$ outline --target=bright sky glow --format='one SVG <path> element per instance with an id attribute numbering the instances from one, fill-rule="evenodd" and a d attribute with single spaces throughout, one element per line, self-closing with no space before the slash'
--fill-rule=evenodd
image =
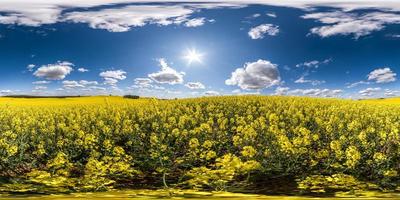
<path id="1" fill-rule="evenodd" d="M 201 63 L 202 61 L 203 55 L 197 52 L 196 49 L 191 49 L 187 51 L 185 56 L 184 57 L 188 62 L 189 66 L 190 65 L 194 62 Z"/>

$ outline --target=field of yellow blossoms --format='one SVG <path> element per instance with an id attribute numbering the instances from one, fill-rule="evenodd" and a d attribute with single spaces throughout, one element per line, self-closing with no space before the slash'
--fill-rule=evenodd
<path id="1" fill-rule="evenodd" d="M 388 104 L 371 101 L 362 101 L 292 97 L 233 96 L 172 100 L 140 99 L 124 99 L 120 97 L 96 97 L 33 99 L 0 98 L 0 191 L 27 191 L 31 192 L 50 191 L 64 192 L 73 191 L 102 191 L 114 188 L 193 188 L 199 190 L 232 190 L 239 188 L 262 192 L 279 184 L 299 193 L 328 193 L 340 191 L 361 191 L 370 190 L 400 192 L 400 104 Z"/>

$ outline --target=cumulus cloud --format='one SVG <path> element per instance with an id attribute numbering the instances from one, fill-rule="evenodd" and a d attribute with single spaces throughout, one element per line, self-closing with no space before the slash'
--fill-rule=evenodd
<path id="1" fill-rule="evenodd" d="M 183 72 L 178 72 L 174 69 L 168 66 L 168 65 L 164 58 L 160 58 L 162 59 L 159 59 L 159 64 L 161 67 L 161 71 L 157 71 L 159 72 L 149 74 L 148 77 L 155 81 L 155 82 L 165 84 L 172 84 L 170 85 L 178 84 L 182 84 L 183 82 L 183 76 L 186 74 Z"/>
<path id="2" fill-rule="evenodd" d="M 368 85 L 374 83 L 387 83 L 396 81 L 396 76 L 397 74 L 393 72 L 390 68 L 386 67 L 382 68 L 379 68 L 374 70 L 367 75 L 368 81 L 359 81 L 352 83 L 347 83 L 347 88 L 352 88 L 356 87 L 360 85 Z M 362 96 L 369 96 L 371 90 L 377 88 L 368 88 L 365 90 L 360 91 L 360 94 L 365 94 Z"/>
<path id="3" fill-rule="evenodd" d="M 58 62 L 54 64 L 44 65 L 38 68 L 33 74 L 33 75 L 37 77 L 42 78 L 49 80 L 61 80 L 63 79 L 69 74 L 73 71 L 73 64 L 69 62 L 64 61 L 62 62 Z"/>
<path id="4" fill-rule="evenodd" d="M 261 24 L 261 25 L 254 27 L 249 30 L 248 34 L 251 39 L 263 39 L 266 34 L 272 36 L 276 36 L 279 32 L 279 26 L 278 26 L 271 24 Z"/>
<path id="5" fill-rule="evenodd" d="M 108 70 L 110 71 L 106 71 L 99 73 L 100 77 L 107 78 L 111 78 L 119 80 L 123 80 L 126 79 L 126 72 L 122 70 Z"/>
<path id="6" fill-rule="evenodd" d="M 360 95 L 365 96 L 371 96 L 377 94 L 375 93 L 381 90 L 381 88 L 380 87 L 376 87 L 374 88 L 367 88 L 363 90 L 360 90 L 359 93 Z"/>
<path id="7" fill-rule="evenodd" d="M 232 73 L 231 77 L 224 82 L 228 85 L 236 85 L 243 89 L 247 90 L 254 89 L 260 89 L 267 88 L 280 83 L 280 78 L 279 71 L 276 64 L 274 64 L 267 60 L 260 60 L 259 61 L 246 63 L 243 68 L 238 68 Z"/>
<path id="8" fill-rule="evenodd" d="M 329 37 L 335 35 L 353 35 L 355 39 L 363 36 L 368 35 L 374 31 L 378 31 L 383 29 L 388 24 L 400 24 L 400 15 L 398 14 L 382 12 L 372 12 L 364 14 L 349 13 L 342 11 L 334 11 L 332 12 L 322 12 L 307 14 L 301 17 L 305 19 L 314 19 L 326 25 L 312 28 L 310 33 L 316 34 L 322 37 Z"/>
<path id="9" fill-rule="evenodd" d="M 375 9 L 381 10 L 400 11 L 400 6 L 397 1 L 389 0 L 372 1 L 368 0 L 352 1 L 339 1 L 313 0 L 302 1 L 284 0 L 250 0 L 246 1 L 232 0 L 215 1 L 206 3 L 189 3 L 185 0 L 174 0 L 177 4 L 164 4 L 166 0 L 87 0 L 83 1 L 69 0 L 57 0 L 53 1 L 45 0 L 14 0 L 12 1 L 0 1 L 0 23 L 7 24 L 13 24 L 29 26 L 39 26 L 43 24 L 51 24 L 68 20 L 74 22 L 82 22 L 87 23 L 94 27 L 113 30 L 125 30 L 137 24 L 158 23 L 162 24 L 169 23 L 176 20 L 180 21 L 188 15 L 192 14 L 198 9 L 209 9 L 225 7 L 231 7 L 235 8 L 253 4 L 290 7 L 308 10 L 317 7 L 334 7 L 345 11 Z M 144 6 L 151 6 L 153 5 L 142 5 L 136 3 L 158 3 L 152 6 L 165 7 L 165 10 L 149 9 L 144 9 Z M 135 2 L 140 8 L 135 10 L 133 6 L 125 6 L 121 8 L 114 5 L 127 5 Z M 113 9 L 98 9 L 95 11 L 86 11 L 96 7 L 105 7 L 113 5 Z M 125 21 L 120 18 L 131 18 Z M 142 13 L 151 13 L 154 15 L 147 15 Z M 129 11 L 135 11 L 134 13 Z M 174 8 L 179 7 L 180 9 Z"/>
<path id="10" fill-rule="evenodd" d="M 148 24 L 166 25 L 175 24 L 181 24 L 187 22 L 196 25 L 190 27 L 200 26 L 201 20 L 195 20 L 189 19 L 190 15 L 196 12 L 200 9 L 210 9 L 226 7 L 231 8 L 245 7 L 245 3 L 239 2 L 225 2 L 221 1 L 213 2 L 204 2 L 190 3 L 186 1 L 174 1 L 171 3 L 160 0 L 111 0 L 107 1 L 99 0 L 72 1 L 64 0 L 51 1 L 45 0 L 37 0 L 33 1 L 23 0 L 17 0 L 13 1 L 0 1 L 0 24 L 12 24 L 37 27 L 46 24 L 52 24 L 60 22 L 87 23 L 90 27 L 98 29 L 104 29 L 113 32 L 122 32 L 130 30 L 133 27 L 139 27 Z M 94 10 L 91 8 L 101 8 Z"/>
<path id="11" fill-rule="evenodd" d="M 29 26 L 39 26 L 43 24 L 52 24 L 57 22 L 62 19 L 61 14 L 64 9 L 73 8 L 86 8 L 94 6 L 107 5 L 119 3 L 133 2 L 130 0 L 113 0 L 105 3 L 104 1 L 100 0 L 74 1 L 60 1 L 62 0 L 55 1 L 39 0 L 35 1 L 21 0 L 17 0 L 13 1 L 0 1 L 0 8 L 0 23 L 7 24 L 13 24 Z"/>
<path id="12" fill-rule="evenodd" d="M 85 68 L 78 68 L 78 71 L 81 72 L 88 72 L 89 70 Z"/>
<path id="13" fill-rule="evenodd" d="M 205 87 L 202 83 L 198 82 L 187 82 L 189 83 L 185 84 L 186 87 L 193 90 L 194 89 L 205 89 Z"/>
<path id="14" fill-rule="evenodd" d="M 174 5 L 132 5 L 119 8 L 111 8 L 93 11 L 77 11 L 66 14 L 65 20 L 77 23 L 88 23 L 91 28 L 107 30 L 111 32 L 123 32 L 128 31 L 133 27 L 140 27 L 149 24 L 155 24 L 163 26 L 174 24 L 183 24 L 187 27 L 196 27 L 201 26 L 206 22 L 205 18 L 200 18 L 188 19 L 188 16 L 195 12 L 196 8 L 191 7 L 184 4 L 178 4 Z"/>
<path id="15" fill-rule="evenodd" d="M 396 73 L 393 72 L 390 68 L 386 67 L 385 68 L 381 68 L 373 70 L 373 71 L 368 74 L 368 80 L 370 81 L 374 81 L 377 83 L 386 83 L 396 81 Z"/>
<path id="16" fill-rule="evenodd" d="M 103 78 L 104 80 L 104 84 L 114 86 L 121 80 L 127 79 L 126 78 L 126 72 L 122 70 L 108 70 L 110 71 L 105 71 L 100 73 L 99 76 Z"/>

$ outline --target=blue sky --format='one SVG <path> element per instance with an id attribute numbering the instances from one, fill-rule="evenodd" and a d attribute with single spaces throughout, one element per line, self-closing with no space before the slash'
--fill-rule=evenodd
<path id="1" fill-rule="evenodd" d="M 400 92 L 397 74 L 400 69 L 400 4 L 394 1 L 384 0 L 378 4 L 371 0 L 349 1 L 304 0 L 296 1 L 285 1 L 258 0 L 248 1 L 232 0 L 205 2 L 201 1 L 148 1 L 112 0 L 108 1 L 90 0 L 84 2 L 60 0 L 54 1 L 38 0 L 33 3 L 26 0 L 0 1 L 0 95 L 21 94 L 48 95 L 62 95 L 135 94 L 143 96 L 155 96 L 164 98 L 246 94 L 315 96 L 323 97 L 368 98 L 399 96 Z"/>

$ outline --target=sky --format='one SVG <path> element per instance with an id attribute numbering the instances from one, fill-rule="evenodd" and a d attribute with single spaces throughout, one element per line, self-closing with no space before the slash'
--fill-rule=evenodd
<path id="1" fill-rule="evenodd" d="M 0 96 L 13 95 L 124 95 L 128 94 L 164 98 L 182 98 L 203 96 L 256 94 L 348 98 L 352 99 L 391 97 L 400 95 L 399 81 L 397 75 L 400 70 L 400 4 L 394 0 L 373 1 L 369 0 L 280 0 L 211 0 L 207 1 L 115 0 L 51 0 L 0 0 Z"/>

